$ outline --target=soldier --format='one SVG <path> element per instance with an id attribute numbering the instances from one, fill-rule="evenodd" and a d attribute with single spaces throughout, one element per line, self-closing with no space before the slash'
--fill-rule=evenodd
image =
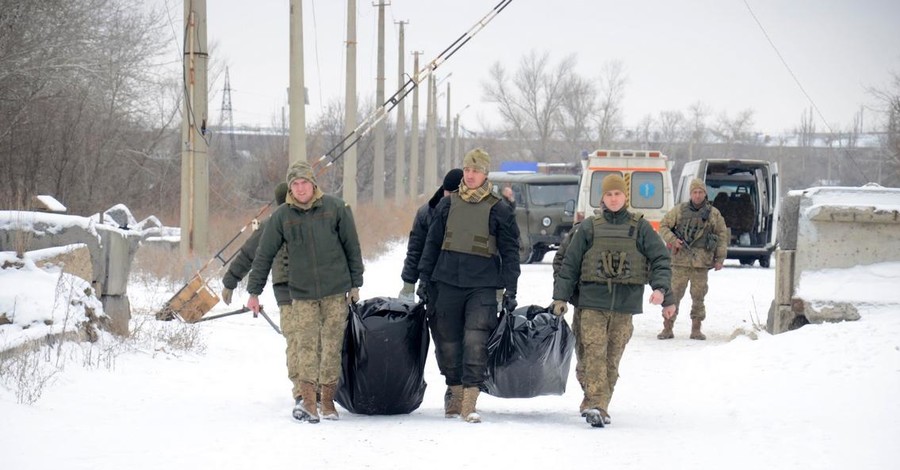
<path id="1" fill-rule="evenodd" d="M 230 263 L 227 271 L 222 280 L 224 288 L 221 294 L 222 300 L 226 305 L 230 305 L 234 290 L 239 282 L 250 272 L 251 268 L 261 236 L 270 219 L 266 219 L 243 244 L 234 260 Z M 281 328 L 283 333 L 289 330 L 292 317 L 290 314 L 292 301 L 288 284 L 287 251 L 283 246 L 276 255 L 272 268 L 273 290 L 280 313 Z M 292 382 L 295 395 L 299 395 L 300 383 L 296 360 L 299 346 L 295 335 L 285 335 L 286 343 L 286 360 L 289 378 Z M 286 182 L 281 182 L 275 188 L 275 204 L 276 208 L 285 202 L 288 189 Z"/>
<path id="2" fill-rule="evenodd" d="M 445 416 L 449 418 L 461 416 L 469 423 L 478 423 L 481 419 L 476 410 L 476 402 L 487 371 L 487 341 L 498 324 L 496 289 L 506 289 L 501 298 L 504 308 L 511 312 L 516 306 L 517 279 L 520 273 L 518 257 L 519 233 L 512 208 L 491 191 L 491 184 L 487 178 L 490 156 L 480 148 L 465 154 L 463 183 L 458 192 L 443 198 L 436 208 L 419 265 L 420 282 L 435 282 L 438 299 L 433 299 L 436 311 L 433 332 L 439 367 L 451 392 L 451 399 L 445 403 Z"/>
<path id="3" fill-rule="evenodd" d="M 291 165 L 287 173 L 289 192 L 285 203 L 273 213 L 263 232 L 249 277 L 248 291 L 251 295 L 247 305 L 254 313 L 259 311 L 258 295 L 262 292 L 272 263 L 282 246 L 287 248 L 289 283 L 292 305 L 288 320 L 282 319 L 283 334 L 298 344 L 298 356 L 287 360 L 296 362 L 300 390 L 294 389 L 295 406 L 292 414 L 296 419 L 313 423 L 320 422 L 316 406 L 316 389 L 321 388 L 322 418 L 339 419 L 333 401 L 340 373 L 342 345 L 348 316 L 347 304 L 359 302 L 359 288 L 363 282 L 363 265 L 357 232 L 350 207 L 338 198 L 324 194 L 318 187 L 311 166 L 305 161 L 301 160 Z"/>
<path id="4" fill-rule="evenodd" d="M 578 289 L 577 307 L 580 318 L 575 322 L 576 348 L 579 352 L 576 373 L 581 369 L 580 380 L 584 393 L 580 413 L 592 427 L 601 427 L 611 423 L 608 407 L 618 378 L 618 367 L 626 346 L 633 332 L 633 314 L 642 313 L 644 284 L 649 284 L 653 289 L 649 302 L 653 305 L 663 305 L 663 316 L 674 316 L 675 306 L 669 289 L 671 275 L 668 251 L 649 223 L 642 216 L 628 211 L 624 180 L 619 174 L 610 174 L 602 180 L 602 210 L 584 220 L 572 234 L 558 273 L 554 281 L 552 312 L 559 316 L 567 312 L 567 302 Z"/>
<path id="5" fill-rule="evenodd" d="M 711 205 L 707 198 L 706 186 L 702 180 L 695 178 L 690 185 L 690 201 L 682 203 L 670 210 L 660 223 L 659 234 L 671 249 L 673 270 L 672 287 L 675 305 L 678 306 L 689 283 L 692 302 L 690 315 L 692 323 L 690 339 L 705 340 L 706 336 L 701 332 L 701 323 L 706 317 L 704 298 L 708 290 L 708 270 L 713 268 L 717 271 L 722 269 L 727 253 L 729 238 L 728 231 L 724 219 L 719 210 Z M 676 307 L 676 315 L 669 318 L 664 318 L 664 329 L 656 336 L 661 340 L 674 338 L 673 328 L 678 309 Z"/>

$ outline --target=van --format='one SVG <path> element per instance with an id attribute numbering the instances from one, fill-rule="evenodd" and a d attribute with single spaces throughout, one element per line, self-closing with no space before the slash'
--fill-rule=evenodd
<path id="1" fill-rule="evenodd" d="M 582 160 L 583 170 L 581 177 L 575 219 L 580 222 L 600 208 L 602 199 L 601 188 L 602 180 L 609 174 L 619 174 L 625 179 L 628 199 L 629 210 L 643 214 L 645 219 L 658 231 L 659 225 L 666 213 L 674 206 L 673 187 L 671 173 L 671 164 L 666 156 L 658 151 L 612 150 L 597 150 Z"/>
<path id="2" fill-rule="evenodd" d="M 573 226 L 575 200 L 577 199 L 579 179 L 577 175 L 553 174 L 544 174 L 529 172 L 490 172 L 488 177 L 496 194 L 500 195 L 504 187 L 511 187 L 515 200 L 515 215 L 520 234 L 520 262 L 528 264 L 541 261 L 547 251 L 557 249 L 562 238 Z"/>
<path id="3" fill-rule="evenodd" d="M 769 267 L 771 255 L 777 245 L 777 221 L 780 204 L 780 181 L 776 163 L 761 160 L 727 159 L 704 159 L 687 162 L 682 169 L 676 201 L 681 202 L 690 201 L 690 181 L 697 177 L 705 182 L 709 200 L 721 212 L 730 231 L 727 259 L 738 259 L 742 265 L 753 265 L 757 259 L 762 267 Z"/>

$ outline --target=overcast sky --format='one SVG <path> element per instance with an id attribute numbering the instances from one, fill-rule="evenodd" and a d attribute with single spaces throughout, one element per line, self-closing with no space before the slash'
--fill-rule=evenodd
<path id="1" fill-rule="evenodd" d="M 634 125 L 646 116 L 673 110 L 685 111 L 693 102 L 703 102 L 717 115 L 724 112 L 730 116 L 752 108 L 756 130 L 776 135 L 794 128 L 811 105 L 750 13 L 750 8 L 779 52 L 830 125 L 845 130 L 862 106 L 874 104 L 866 87 L 886 87 L 891 72 L 900 73 L 900 1 L 894 0 L 583 0 L 515 0 L 437 71 L 438 78 L 453 73 L 441 87 L 450 82 L 452 115 L 467 107 L 459 122 L 473 131 L 498 124 L 494 106 L 484 101 L 481 88 L 491 64 L 498 61 L 512 72 L 528 51 L 549 52 L 554 65 L 569 54 L 576 54 L 578 72 L 589 78 L 599 78 L 603 66 L 611 61 L 622 61 L 627 77 L 624 105 L 626 125 Z M 232 91 L 231 98 L 235 124 L 271 125 L 287 101 L 289 0 L 207 0 L 209 41 L 216 44 L 211 59 L 228 64 Z M 393 0 L 386 10 L 386 97 L 398 89 L 397 66 L 398 28 L 394 21 L 410 21 L 406 27 L 407 73 L 412 73 L 412 49 L 423 51 L 422 64 L 432 59 L 492 10 L 499 0 Z M 310 101 L 306 122 L 312 123 L 328 103 L 343 99 L 345 70 L 346 0 L 303 0 L 306 77 Z M 361 100 L 375 100 L 377 9 L 370 0 L 358 2 L 358 89 Z M 217 124 L 222 104 L 222 78 L 215 83 L 209 106 L 212 122 Z M 875 123 L 875 114 L 866 110 L 864 118 L 866 129 Z M 172 12 L 180 27 L 180 1 Z M 446 111 L 445 96 L 437 106 L 442 117 Z M 177 58 L 179 42 L 172 40 L 172 55 Z"/>

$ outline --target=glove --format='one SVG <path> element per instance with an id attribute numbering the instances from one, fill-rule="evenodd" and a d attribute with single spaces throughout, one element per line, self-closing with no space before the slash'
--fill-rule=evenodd
<path id="1" fill-rule="evenodd" d="M 411 283 L 404 282 L 403 287 L 400 292 L 398 296 L 399 299 L 406 302 L 415 302 L 415 284 Z"/>
<path id="2" fill-rule="evenodd" d="M 355 304 L 359 301 L 360 297 L 359 292 L 359 288 L 355 287 L 352 287 L 348 293 L 347 297 L 349 305 Z"/>
<path id="3" fill-rule="evenodd" d="M 420 280 L 418 285 L 418 289 L 416 290 L 416 294 L 422 303 L 428 303 L 427 283 L 426 281 Z"/>
<path id="4" fill-rule="evenodd" d="M 517 303 L 515 293 L 511 293 L 507 291 L 503 296 L 502 303 L 504 309 L 508 312 L 513 312 L 516 308 L 518 304 Z"/>
<path id="5" fill-rule="evenodd" d="M 227 305 L 229 305 L 232 301 L 233 293 L 233 289 L 228 288 L 224 288 L 221 293 L 221 298 L 223 302 Z"/>
<path id="6" fill-rule="evenodd" d="M 566 313 L 568 308 L 567 307 L 567 302 L 560 300 L 555 300 L 551 303 L 550 310 L 554 315 L 560 316 Z"/>

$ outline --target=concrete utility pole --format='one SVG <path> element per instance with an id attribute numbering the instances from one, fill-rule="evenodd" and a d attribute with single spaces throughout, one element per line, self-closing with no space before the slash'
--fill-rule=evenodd
<path id="1" fill-rule="evenodd" d="M 395 186 L 394 196 L 395 202 L 399 203 L 405 200 L 405 191 L 404 182 L 406 170 L 405 129 L 405 106 L 402 100 L 397 107 L 396 136 L 395 177 Z M 405 82 L 404 78 L 405 76 L 404 43 L 405 39 L 404 26 L 408 21 L 398 21 L 399 27 L 398 72 L 398 89 L 402 89 Z"/>
<path id="2" fill-rule="evenodd" d="M 356 55 L 356 0 L 348 0 L 347 11 L 346 67 L 344 135 L 346 135 L 357 127 L 356 65 L 357 60 Z M 345 202 L 355 209 L 357 202 L 357 150 L 355 145 L 347 148 L 345 143 L 345 152 L 343 158 L 343 188 L 342 195 Z"/>
<path id="3" fill-rule="evenodd" d="M 374 6 L 378 6 L 377 49 L 376 103 L 379 108 L 379 119 L 375 129 L 373 173 L 373 203 L 378 204 L 383 203 L 385 194 L 385 125 L 384 120 L 380 118 L 385 109 L 379 106 L 385 101 L 384 83 L 385 79 L 384 48 L 385 25 L 384 7 L 391 3 L 381 0 Z"/>
<path id="4" fill-rule="evenodd" d="M 306 159 L 305 102 L 305 94 L 302 17 L 302 0 L 290 0 L 290 47 L 289 51 L 290 59 L 289 81 L 290 85 L 289 92 L 290 129 L 289 144 L 289 163 L 292 164 L 301 159 Z"/>
<path id="5" fill-rule="evenodd" d="M 180 223 L 181 230 L 180 251 L 184 259 L 207 255 L 208 247 L 209 176 L 208 163 L 208 144 L 206 140 L 206 131 L 208 119 L 207 74 L 207 37 L 206 0 L 196 0 L 184 3 L 184 25 L 186 49 L 184 52 L 185 58 L 183 62 L 186 94 L 184 101 L 182 129 L 182 153 Z"/>
<path id="6" fill-rule="evenodd" d="M 451 144 L 451 130 L 450 126 L 451 122 L 451 91 L 450 82 L 447 83 L 446 99 L 447 105 L 445 123 L 445 155 L 443 161 L 443 168 L 441 173 L 445 173 L 451 169 L 453 161 L 455 157 L 452 153 Z"/>
<path id="7" fill-rule="evenodd" d="M 428 76 L 428 88 L 426 125 L 425 148 L 424 174 L 423 183 L 425 192 L 432 190 L 436 187 L 437 169 L 436 126 L 435 120 L 436 116 L 436 88 L 434 75 L 433 73 Z"/>
<path id="8" fill-rule="evenodd" d="M 418 198 L 419 168 L 419 88 L 417 85 L 412 92 L 413 96 L 412 113 L 410 127 L 411 131 L 410 140 L 409 191 L 410 199 Z M 414 76 L 418 80 L 419 66 L 419 57 L 423 51 L 412 51 L 414 58 Z"/>

